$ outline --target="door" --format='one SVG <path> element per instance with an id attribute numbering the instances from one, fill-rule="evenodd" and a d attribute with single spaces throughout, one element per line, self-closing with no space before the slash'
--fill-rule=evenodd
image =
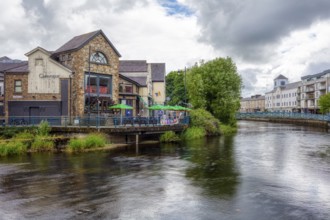
<path id="1" fill-rule="evenodd" d="M 39 124 L 41 120 L 40 115 L 40 108 L 38 107 L 30 107 L 29 110 L 29 114 L 30 118 L 29 116 L 30 121 L 29 124 Z"/>

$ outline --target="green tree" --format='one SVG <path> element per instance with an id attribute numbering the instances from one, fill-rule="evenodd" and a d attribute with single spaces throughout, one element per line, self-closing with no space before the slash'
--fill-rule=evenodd
<path id="1" fill-rule="evenodd" d="M 173 71 L 166 75 L 166 96 L 170 98 L 170 99 L 167 104 L 172 105 L 176 105 L 181 104 L 185 102 L 185 97 L 184 72 L 182 71 Z"/>
<path id="2" fill-rule="evenodd" d="M 187 86 L 190 102 L 194 108 L 203 108 L 210 112 L 223 123 L 234 125 L 236 121 L 235 116 L 236 111 L 238 110 L 240 106 L 239 101 L 242 84 L 242 80 L 237 71 L 236 64 L 228 57 L 226 58 L 217 58 L 206 63 L 202 62 L 198 65 L 196 65 L 189 70 L 187 74 Z"/>
<path id="3" fill-rule="evenodd" d="M 329 113 L 330 111 L 330 93 L 328 93 L 326 94 L 321 96 L 319 100 L 319 104 L 321 113 L 326 114 L 324 113 Z"/>

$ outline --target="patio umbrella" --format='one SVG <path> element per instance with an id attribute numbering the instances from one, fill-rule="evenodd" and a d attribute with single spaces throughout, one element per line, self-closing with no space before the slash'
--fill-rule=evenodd
<path id="1" fill-rule="evenodd" d="M 133 109 L 133 107 L 125 104 L 118 104 L 114 105 L 108 108 L 111 109 Z"/>
<path id="2" fill-rule="evenodd" d="M 115 104 L 117 105 L 110 106 L 109 109 L 121 109 L 119 110 L 126 109 L 132 109 L 134 108 L 130 106 L 125 104 Z M 122 111 L 120 115 L 120 121 L 122 125 Z"/>
<path id="3" fill-rule="evenodd" d="M 147 108 L 150 110 L 164 110 L 164 106 L 162 105 L 153 105 Z"/>

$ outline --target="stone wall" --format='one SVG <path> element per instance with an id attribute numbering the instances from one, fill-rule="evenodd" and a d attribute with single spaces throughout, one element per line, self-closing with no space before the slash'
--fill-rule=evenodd
<path id="1" fill-rule="evenodd" d="M 38 93 L 28 93 L 28 73 L 7 73 L 5 76 L 5 116 L 8 116 L 8 101 L 61 101 L 61 94 L 59 93 L 44 93 L 46 94 Z M 22 92 L 20 93 L 15 93 L 14 88 L 14 84 L 15 80 L 22 80 Z"/>
<path id="2" fill-rule="evenodd" d="M 102 34 L 99 34 L 83 47 L 77 51 L 72 52 L 68 53 L 63 53 L 58 56 L 66 56 L 68 60 L 60 61 L 65 65 L 72 69 L 73 73 L 73 95 L 72 100 L 73 98 L 72 108 L 73 116 L 84 116 L 84 107 L 85 103 L 84 96 L 84 79 L 85 73 L 89 71 L 89 54 L 93 54 L 93 53 L 98 51 L 103 53 L 107 57 L 108 64 L 90 63 L 90 72 L 107 75 L 112 75 L 112 91 L 113 99 L 117 104 L 119 96 L 119 57 L 103 36 Z"/>

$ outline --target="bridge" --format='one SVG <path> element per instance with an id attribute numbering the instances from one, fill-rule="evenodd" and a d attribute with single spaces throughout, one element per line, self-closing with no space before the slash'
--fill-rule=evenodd
<path id="1" fill-rule="evenodd" d="M 38 126 L 41 121 L 46 121 L 49 123 L 52 132 L 65 133 L 84 133 L 101 132 L 112 135 L 125 136 L 132 135 L 136 135 L 136 144 L 138 141 L 139 135 L 156 134 L 161 134 L 167 131 L 181 132 L 188 127 L 190 119 L 188 115 L 182 118 L 165 116 L 161 117 L 125 117 L 121 116 L 113 117 L 98 116 L 92 115 L 94 116 L 74 117 L 66 117 L 32 116 L 12 116 L 7 118 L 7 123 L 2 126 L 5 127 L 21 127 Z"/>
<path id="2" fill-rule="evenodd" d="M 306 125 L 310 126 L 323 127 L 327 129 L 330 127 L 330 115 L 325 115 L 306 113 L 300 113 L 280 112 L 257 112 L 253 113 L 237 113 L 235 117 L 239 120 L 252 120 L 265 121 L 274 122 L 289 123 Z"/>

